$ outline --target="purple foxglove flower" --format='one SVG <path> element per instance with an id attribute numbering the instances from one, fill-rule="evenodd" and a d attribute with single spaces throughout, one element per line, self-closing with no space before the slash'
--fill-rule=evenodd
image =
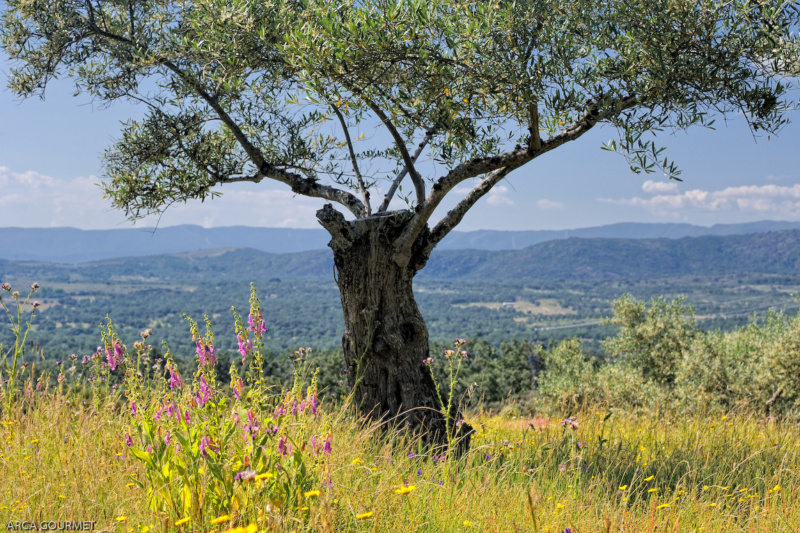
<path id="1" fill-rule="evenodd" d="M 190 424 L 190 416 L 188 410 L 186 410 L 185 409 L 184 414 L 185 423 L 188 425 Z"/>
<path id="2" fill-rule="evenodd" d="M 200 385 L 199 389 L 197 393 L 197 400 L 201 408 L 213 397 L 213 392 L 205 380 L 205 376 L 201 376 Z"/>
<path id="3" fill-rule="evenodd" d="M 125 434 L 125 442 L 126 446 L 130 447 L 133 446 L 133 443 L 131 435 Z"/>
<path id="4" fill-rule="evenodd" d="M 184 384 L 182 378 L 175 367 L 171 367 L 170 370 L 170 381 L 169 383 L 171 391 L 176 388 L 181 389 Z"/>
<path id="5" fill-rule="evenodd" d="M 317 414 L 317 410 L 318 404 L 317 395 L 315 392 L 312 396 L 309 410 L 311 411 L 312 415 L 316 416 Z"/>
<path id="6" fill-rule="evenodd" d="M 291 453 L 291 445 L 287 446 L 287 437 L 284 436 L 280 438 L 278 445 L 277 450 L 283 457 Z"/>
<path id="7" fill-rule="evenodd" d="M 147 453 L 151 454 L 153 453 L 153 449 L 151 445 L 148 445 L 146 449 Z"/>
<path id="8" fill-rule="evenodd" d="M 253 346 L 252 342 L 249 338 L 245 340 L 245 338 L 241 335 L 237 335 L 239 353 L 240 353 L 244 362 L 250 350 L 252 350 Z"/>
<path id="9" fill-rule="evenodd" d="M 292 415 L 295 416 L 297 415 L 297 410 L 298 404 L 296 400 L 293 400 L 293 402 L 291 412 Z"/>
<path id="10" fill-rule="evenodd" d="M 131 401 L 131 415 L 135 417 L 137 413 L 137 410 L 136 405 L 134 401 Z"/>
<path id="11" fill-rule="evenodd" d="M 234 396 L 237 400 L 240 399 L 244 391 L 244 385 L 242 379 L 239 379 L 238 381 L 232 384 L 232 388 Z"/>
<path id="12" fill-rule="evenodd" d="M 199 449 L 203 456 L 207 456 L 209 451 L 216 453 L 219 448 L 215 446 L 212 439 L 208 436 L 204 436 L 201 440 L 199 445 Z"/>
<path id="13" fill-rule="evenodd" d="M 327 438 L 324 442 L 322 451 L 327 454 L 331 454 L 332 448 L 332 436 L 329 434 Z"/>
<path id="14" fill-rule="evenodd" d="M 165 431 L 164 439 L 165 445 L 169 445 L 171 440 L 170 433 L 168 430 L 166 433 Z"/>

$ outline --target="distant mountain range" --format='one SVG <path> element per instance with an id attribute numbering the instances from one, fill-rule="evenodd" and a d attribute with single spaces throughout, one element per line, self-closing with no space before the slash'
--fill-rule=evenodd
<path id="1" fill-rule="evenodd" d="M 0 228 L 0 259 L 13 260 L 31 260 L 61 263 L 80 263 L 122 257 L 146 256 L 225 248 L 249 248 L 269 253 L 281 254 L 326 249 L 329 237 L 324 229 L 264 228 L 240 226 L 209 228 L 191 225 L 182 225 L 155 229 L 145 228 L 102 230 L 82 230 L 74 228 Z M 512 231 L 493 231 L 451 232 L 439 246 L 437 250 L 519 250 L 543 242 L 569 238 L 676 239 L 685 237 L 739 235 L 783 230 L 800 229 L 800 222 L 761 221 L 741 224 L 720 224 L 709 227 L 668 223 L 624 223 L 595 227 L 568 230 Z"/>
<path id="2" fill-rule="evenodd" d="M 800 276 L 800 229 L 741 235 L 648 239 L 572 238 L 543 242 L 521 250 L 436 250 L 424 270 L 418 274 L 420 279 L 506 280 L 535 279 L 539 280 L 655 278 L 660 277 L 720 275 L 754 273 Z M 327 249 L 285 254 L 272 254 L 250 248 L 224 248 L 168 255 L 122 258 L 71 265 L 28 261 L 0 261 L 0 279 L 87 282 L 115 282 L 129 280 L 153 280 L 183 282 L 226 280 L 255 281 L 275 278 L 333 280 L 332 253 Z"/>

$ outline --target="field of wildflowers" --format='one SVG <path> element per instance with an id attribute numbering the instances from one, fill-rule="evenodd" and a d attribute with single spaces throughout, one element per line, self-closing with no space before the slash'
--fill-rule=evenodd
<path id="1" fill-rule="evenodd" d="M 800 439 L 797 422 L 738 409 L 677 414 L 662 408 L 659 415 L 619 411 L 601 403 L 582 404 L 578 410 L 545 417 L 505 416 L 474 410 L 465 418 L 476 429 L 469 452 L 459 455 L 424 447 L 419 440 L 389 425 L 364 421 L 349 402 L 317 389 L 316 373 L 306 365 L 308 349 L 294 353 L 295 380 L 281 390 L 262 381 L 262 335 L 266 326 L 254 291 L 247 320 L 235 313 L 235 333 L 241 358 L 232 365 L 230 385 L 220 383 L 215 373 L 214 331 L 206 318 L 204 328 L 188 318 L 197 356 L 197 371 L 181 376 L 166 346 L 164 359 L 151 359 L 150 330 L 128 348 L 110 320 L 102 332 L 102 345 L 93 355 L 63 360 L 55 382 L 14 361 L 5 363 L 0 434 L 0 519 L 12 529 L 32 523 L 95 521 L 95 530 L 124 532 L 393 531 L 582 532 L 727 531 L 796 531 L 800 525 L 798 494 Z M 449 355 L 451 376 L 437 376 L 445 393 L 469 348 L 459 339 Z M 30 318 L 10 316 L 22 339 Z"/>

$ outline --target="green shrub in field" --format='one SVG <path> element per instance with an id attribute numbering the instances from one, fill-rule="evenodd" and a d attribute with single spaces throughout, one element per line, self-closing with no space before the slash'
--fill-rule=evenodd
<path id="1" fill-rule="evenodd" d="M 537 378 L 538 395 L 548 401 L 560 406 L 567 406 L 571 409 L 583 404 L 596 401 L 598 392 L 596 371 L 594 361 L 583 351 L 580 339 L 573 338 L 561 342 L 549 350 L 539 347 L 538 354 L 542 361 L 544 369 Z"/>
<path id="2" fill-rule="evenodd" d="M 697 333 L 693 307 L 685 305 L 683 297 L 669 301 L 660 297 L 652 299 L 648 308 L 643 301 L 624 295 L 613 303 L 615 313 L 608 323 L 615 325 L 619 328 L 617 335 L 604 341 L 603 347 L 612 358 L 625 362 L 640 371 L 644 378 L 662 385 L 668 386 L 673 384 L 683 355 L 690 346 Z"/>

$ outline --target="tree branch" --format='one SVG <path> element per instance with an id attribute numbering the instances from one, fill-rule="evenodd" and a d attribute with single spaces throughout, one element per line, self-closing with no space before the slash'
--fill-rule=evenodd
<path id="1" fill-rule="evenodd" d="M 475 187 L 451 210 L 447 214 L 443 219 L 438 222 L 429 235 L 428 242 L 426 249 L 428 253 L 453 229 L 459 224 L 469 209 L 481 198 L 491 190 L 494 186 L 511 172 L 511 168 L 503 167 L 488 174 L 480 184 Z"/>
<path id="2" fill-rule="evenodd" d="M 528 144 L 529 151 L 534 152 L 541 149 L 542 141 L 539 132 L 539 123 L 538 102 L 535 102 L 528 105 L 529 121 L 529 135 L 530 133 Z"/>
<path id="3" fill-rule="evenodd" d="M 411 221 L 394 243 L 395 254 L 393 258 L 399 266 L 407 266 L 410 260 L 410 254 L 413 244 L 442 200 L 452 189 L 465 180 L 503 168 L 509 172 L 524 165 L 541 155 L 581 136 L 605 118 L 635 105 L 637 101 L 635 95 L 613 102 L 601 114 L 596 104 L 591 106 L 582 117 L 558 134 L 541 143 L 539 150 L 518 147 L 512 150 L 496 156 L 472 159 L 459 164 L 434 184 L 426 200 L 418 209 Z"/>
<path id="4" fill-rule="evenodd" d="M 414 162 L 409 154 L 404 141 L 392 122 L 386 115 L 372 100 L 361 95 L 364 101 L 381 120 L 387 128 L 392 136 L 398 149 L 400 152 L 406 168 L 411 177 L 415 187 L 418 207 L 425 201 L 425 185 L 423 180 L 414 167 Z"/>
<path id="5" fill-rule="evenodd" d="M 346 141 L 348 146 L 353 168 L 359 189 L 363 198 L 365 207 L 365 216 L 371 216 L 370 194 L 366 188 L 361 174 L 358 165 L 356 156 L 351 139 L 347 125 L 343 116 L 338 108 L 335 104 L 331 103 L 331 105 L 340 122 L 343 129 Z"/>
<path id="6" fill-rule="evenodd" d="M 322 209 L 318 210 L 316 214 L 319 223 L 330 233 L 335 244 L 342 247 L 346 247 L 352 242 L 354 237 L 352 228 L 341 213 L 335 209 L 331 204 L 325 204 Z"/>
<path id="7" fill-rule="evenodd" d="M 390 188 L 386 194 L 383 202 L 377 212 L 382 212 L 387 210 L 390 202 L 394 195 L 400 183 L 404 178 L 408 172 L 408 167 L 404 166 L 402 170 L 397 174 Z M 432 129 L 427 131 L 425 136 L 418 146 L 411 158 L 412 162 L 415 163 L 421 154 L 424 148 L 428 144 L 434 133 Z"/>
<path id="8" fill-rule="evenodd" d="M 293 192 L 307 196 L 321 198 L 339 203 L 347 208 L 357 217 L 361 217 L 365 210 L 364 204 L 354 196 L 348 192 L 325 185 L 321 185 L 314 181 L 303 177 L 297 174 L 283 170 L 266 161 L 262 153 L 251 142 L 221 105 L 216 97 L 211 95 L 194 79 L 186 74 L 168 59 L 159 59 L 157 62 L 172 71 L 185 83 L 193 88 L 196 92 L 216 113 L 224 124 L 229 128 L 258 170 L 258 178 L 252 181 L 259 183 L 264 176 L 289 185 Z"/>

